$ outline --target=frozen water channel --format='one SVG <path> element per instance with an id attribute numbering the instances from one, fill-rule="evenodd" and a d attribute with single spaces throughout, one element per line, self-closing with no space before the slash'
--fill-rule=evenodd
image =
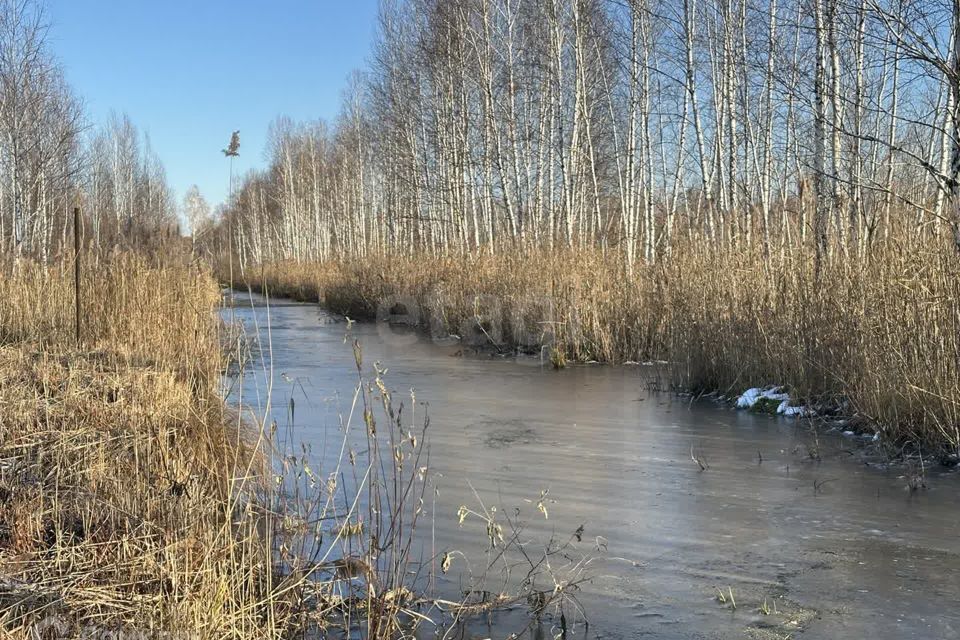
<path id="1" fill-rule="evenodd" d="M 425 506 L 432 525 L 424 535 L 435 549 L 471 549 L 487 542 L 481 532 L 457 524 L 458 506 L 482 500 L 505 509 L 523 508 L 530 523 L 528 537 L 567 536 L 583 526 L 578 552 L 596 556 L 579 594 L 591 625 L 573 630 L 579 638 L 960 638 L 960 539 L 956 530 L 960 508 L 960 477 L 951 471 L 929 468 L 926 491 L 909 492 L 902 470 L 868 463 L 851 439 L 827 434 L 815 439 L 800 419 L 753 414 L 655 391 L 655 372 L 646 367 L 574 366 L 557 372 L 536 362 L 466 354 L 456 345 L 438 345 L 425 336 L 403 335 L 372 324 L 354 324 L 350 332 L 361 341 L 367 369 L 377 360 L 390 369 L 385 379 L 397 398 L 408 398 L 415 388 L 417 403 L 428 403 L 430 467 L 438 498 Z M 251 330 L 258 324 L 265 360 L 242 383 L 246 402 L 255 404 L 265 396 L 265 371 L 274 371 L 273 416 L 283 424 L 291 394 L 297 403 L 293 436 L 310 445 L 322 468 L 326 451 L 339 442 L 337 411 L 347 409 L 357 378 L 351 346 L 343 340 L 348 325 L 314 305 L 276 301 L 267 317 L 263 298 L 239 293 L 233 315 Z M 464 637 L 505 637 L 515 631 L 546 638 L 557 632 L 556 620 L 525 631 L 525 611 L 487 617 L 464 631 Z M 549 520 L 537 515 L 534 506 L 544 490 L 549 490 Z M 733 593 L 737 608 L 719 600 L 718 591 Z M 710 467 L 702 472 L 690 453 Z"/>

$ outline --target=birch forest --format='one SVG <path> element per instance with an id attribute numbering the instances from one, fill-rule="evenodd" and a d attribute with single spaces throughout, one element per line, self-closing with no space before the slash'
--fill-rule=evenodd
<path id="1" fill-rule="evenodd" d="M 89 124 L 82 99 L 68 83 L 58 60 L 53 56 L 49 43 L 50 22 L 43 5 L 27 0 L 0 0 L 0 244 L 4 255 L 18 257 L 30 256 L 49 262 L 61 255 L 64 247 L 73 243 L 73 206 L 82 207 L 85 241 L 104 247 L 142 245 L 177 228 L 176 205 L 161 162 L 152 151 L 149 139 L 124 115 L 115 115 L 99 127 Z"/>
<path id="2" fill-rule="evenodd" d="M 955 205 L 960 167 L 960 41 L 960 2 L 901 0 L 508 0 L 387 0 L 381 4 L 376 42 L 368 68 L 357 73 L 345 89 L 341 113 L 333 124 L 276 119 L 271 130 L 268 168 L 243 177 L 225 214 L 221 242 L 228 238 L 242 265 L 277 260 L 321 260 L 372 253 L 497 253 L 518 248 L 592 247 L 620 255 L 627 265 L 654 264 L 682 242 L 710 248 L 752 247 L 769 254 L 803 246 L 820 257 L 862 258 L 893 238 L 944 238 L 960 247 L 960 224 Z"/>

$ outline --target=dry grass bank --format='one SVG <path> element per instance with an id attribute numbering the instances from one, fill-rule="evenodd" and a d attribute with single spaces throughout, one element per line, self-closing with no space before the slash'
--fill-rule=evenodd
<path id="1" fill-rule="evenodd" d="M 372 640 L 409 636 L 415 625 L 433 619 L 458 624 L 471 615 L 537 598 L 537 620 L 548 606 L 564 607 L 567 590 L 581 580 L 586 561 L 567 563 L 569 543 L 543 552 L 558 559 L 540 590 L 486 599 L 487 587 L 468 588 L 463 602 L 437 600 L 415 590 L 449 567 L 448 555 L 424 558 L 412 538 L 428 494 L 428 458 L 424 444 L 427 421 L 394 401 L 379 372 L 368 380 L 360 344 L 354 344 L 357 366 L 355 409 L 340 427 L 345 438 L 335 465 L 321 468 L 297 440 L 282 446 L 274 438 L 277 426 L 245 409 L 229 410 L 221 394 L 221 375 L 228 363 L 223 345 L 244 344 L 223 332 L 216 317 L 221 293 L 210 271 L 185 256 L 149 259 L 120 253 L 84 268 L 81 343 L 74 336 L 73 273 L 70 265 L 49 268 L 25 261 L 0 270 L 0 538 L 0 637 L 19 639 L 90 637 L 222 639 L 323 637 L 335 629 L 346 638 L 357 632 Z M 472 512 L 491 537 L 488 561 L 518 547 L 523 526 L 504 519 L 504 508 L 495 515 Z M 485 573 L 464 578 L 460 585 L 484 585 Z M 363 452 L 346 445 L 349 432 L 366 444 Z"/>
<path id="2" fill-rule="evenodd" d="M 407 555 L 415 505 L 390 491 L 419 496 L 425 485 L 417 474 L 379 478 L 384 467 L 367 468 L 366 490 L 350 494 L 337 482 L 341 469 L 321 483 L 306 458 L 276 449 L 272 431 L 247 409 L 228 408 L 221 394 L 221 375 L 230 359 L 224 348 L 237 340 L 219 324 L 220 290 L 210 271 L 183 255 L 152 259 L 121 253 L 87 266 L 82 283 L 82 339 L 78 347 L 74 334 L 73 273 L 70 265 L 47 268 L 26 261 L 0 272 L 0 486 L 0 638 L 117 637 L 156 638 L 285 638 L 334 626 L 363 627 L 367 638 L 391 638 L 403 618 Z M 374 499 L 386 500 L 396 510 L 360 535 L 339 533 L 373 517 L 344 505 L 373 504 Z M 397 452 L 396 470 L 421 455 L 422 439 L 409 451 Z M 363 391 L 363 417 L 373 425 L 378 415 L 370 392 Z M 364 556 L 387 558 L 391 564 L 382 572 Z M 393 531 L 389 541 L 370 547 L 385 526 Z M 392 527 L 400 515 L 412 519 L 401 533 Z M 360 568 L 345 574 L 339 568 L 345 560 Z M 393 423 L 380 427 L 395 436 Z M 382 415 L 392 410 L 384 400 Z M 365 473 L 359 462 L 353 473 Z"/>
<path id="3" fill-rule="evenodd" d="M 759 250 L 736 249 L 715 251 L 680 246 L 658 265 L 627 273 L 619 257 L 592 250 L 461 256 L 374 257 L 329 264 L 275 263 L 250 269 L 241 280 L 255 290 L 269 289 L 271 295 L 321 301 L 332 309 L 357 319 L 417 306 L 420 323 L 441 334 L 446 332 L 533 349 L 550 342 L 568 359 L 612 362 L 657 359 L 674 361 L 677 385 L 700 391 L 739 392 L 748 387 L 774 383 L 788 385 L 794 395 L 807 400 L 843 402 L 892 441 L 912 440 L 955 450 L 960 446 L 960 302 L 960 263 L 948 248 L 890 243 L 862 262 L 835 256 L 817 281 L 810 251 L 788 251 L 767 257 Z"/>
<path id="4" fill-rule="evenodd" d="M 266 458 L 251 437 L 242 437 L 236 419 L 228 414 L 218 392 L 221 357 L 215 314 L 220 291 L 207 271 L 183 262 L 156 266 L 131 256 L 116 256 L 88 269 L 83 284 L 83 341 L 78 349 L 73 336 L 73 279 L 70 271 L 23 263 L 0 274 L 0 528 L 0 628 L 4 637 L 31 637 L 45 627 L 58 638 L 84 633 L 190 631 L 193 637 L 253 637 L 266 624 L 265 596 L 271 589 L 271 555 L 261 522 L 248 511 L 256 504 Z"/>

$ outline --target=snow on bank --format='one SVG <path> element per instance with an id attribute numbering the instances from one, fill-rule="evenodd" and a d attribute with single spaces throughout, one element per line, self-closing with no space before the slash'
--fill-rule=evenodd
<path id="1" fill-rule="evenodd" d="M 784 392 L 782 387 L 772 386 L 764 388 L 753 388 L 746 390 L 737 400 L 735 405 L 739 408 L 751 409 L 759 402 L 763 400 L 777 403 L 776 413 L 785 416 L 810 416 L 816 413 L 807 406 L 796 406 L 791 404 L 791 399 L 788 393 Z"/>

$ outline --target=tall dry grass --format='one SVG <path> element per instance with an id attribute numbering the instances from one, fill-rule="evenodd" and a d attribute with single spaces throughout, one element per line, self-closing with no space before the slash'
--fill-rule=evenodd
<path id="1" fill-rule="evenodd" d="M 44 628 L 61 638 L 83 633 L 189 631 L 196 637 L 253 637 L 264 627 L 267 612 L 263 603 L 273 587 L 272 558 L 262 518 L 253 516 L 266 478 L 267 460 L 254 434 L 246 434 L 218 396 L 221 355 L 215 314 L 220 291 L 207 270 L 186 263 L 148 264 L 144 258 L 118 254 L 87 270 L 82 285 L 82 344 L 75 344 L 72 269 L 22 262 L 0 274 L 0 566 L 0 626 L 5 637 L 31 637 Z"/>
<path id="2" fill-rule="evenodd" d="M 406 614 L 413 592 L 405 587 L 417 502 L 426 487 L 424 473 L 416 471 L 423 449 L 422 437 L 379 455 L 380 440 L 370 437 L 366 462 L 342 457 L 324 482 L 308 458 L 277 449 L 274 428 L 242 407 L 229 408 L 221 394 L 221 377 L 230 362 L 226 348 L 242 348 L 242 337 L 221 330 L 216 313 L 222 298 L 211 271 L 181 255 L 168 259 L 117 253 L 85 268 L 81 289 L 81 338 L 78 346 L 74 331 L 73 274 L 70 264 L 50 267 L 23 261 L 0 273 L 0 432 L 0 634 L 4 637 L 98 637 L 281 638 L 342 628 L 345 634 L 362 627 L 367 638 L 391 638 L 411 619 Z M 368 380 L 358 378 L 357 428 L 375 431 L 377 422 L 391 442 L 405 438 L 385 391 L 378 411 Z M 355 480 L 349 490 L 339 480 L 350 468 Z M 381 512 L 381 504 L 390 504 L 390 512 L 374 520 L 371 509 Z"/>
<path id="3" fill-rule="evenodd" d="M 667 264 L 664 273 L 663 323 L 667 330 L 663 353 L 680 367 L 680 381 L 692 388 L 733 392 L 768 383 L 784 384 L 804 400 L 844 407 L 894 444 L 906 441 L 958 451 L 960 439 L 960 262 L 950 249 L 932 244 L 917 246 L 881 246 L 864 261 L 836 257 L 825 264 L 818 280 L 811 255 L 797 250 L 765 259 L 761 254 L 730 251 L 710 256 L 688 252 Z"/>
<path id="4" fill-rule="evenodd" d="M 655 266 L 641 266 L 628 274 L 619 256 L 597 250 L 515 251 L 496 255 L 418 256 L 377 256 L 324 264 L 278 263 L 261 265 L 245 273 L 241 281 L 254 290 L 268 289 L 272 295 L 319 301 L 338 312 L 360 319 L 382 316 L 398 305 L 417 307 L 420 324 L 439 334 L 479 334 L 479 341 L 535 351 L 547 343 L 569 359 L 611 362 L 660 359 L 672 361 L 677 384 L 690 390 L 735 393 L 752 386 L 781 383 L 803 400 L 842 406 L 884 434 L 889 442 L 911 441 L 956 450 L 960 447 L 960 262 L 950 248 L 931 242 L 880 243 L 865 260 L 848 257 L 837 251 L 817 278 L 811 252 L 801 248 L 765 253 L 758 247 L 738 247 L 720 250 L 681 243 Z"/>
<path id="5" fill-rule="evenodd" d="M 173 370 L 181 370 L 208 384 L 217 384 L 221 357 L 217 325 L 213 315 L 220 302 L 220 291 L 208 268 L 180 254 L 167 258 L 150 258 L 131 253 L 118 253 L 83 265 L 81 272 L 81 347 L 86 350 L 108 349 L 116 355 Z M 71 262 L 49 266 L 25 261 L 18 264 L 3 265 L 0 272 L 0 345 L 31 344 L 49 350 L 75 348 L 74 313 L 74 274 Z"/>

